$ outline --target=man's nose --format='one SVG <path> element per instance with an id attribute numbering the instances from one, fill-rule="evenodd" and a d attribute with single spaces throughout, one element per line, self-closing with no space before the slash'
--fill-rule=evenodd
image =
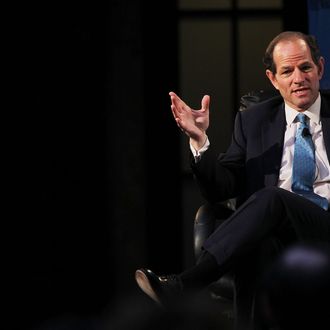
<path id="1" fill-rule="evenodd" d="M 302 70 L 296 69 L 294 72 L 293 80 L 295 82 L 293 83 L 300 84 L 305 80 L 304 72 L 300 71 Z"/>

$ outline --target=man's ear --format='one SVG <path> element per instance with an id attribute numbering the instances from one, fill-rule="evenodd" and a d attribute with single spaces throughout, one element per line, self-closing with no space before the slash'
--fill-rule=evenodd
<path id="1" fill-rule="evenodd" d="M 266 71 L 266 75 L 274 87 L 278 90 L 278 85 L 275 75 L 271 70 L 267 69 Z"/>
<path id="2" fill-rule="evenodd" d="M 325 59 L 322 57 L 320 57 L 318 67 L 318 71 L 319 79 L 321 80 L 323 76 L 324 70 Z"/>

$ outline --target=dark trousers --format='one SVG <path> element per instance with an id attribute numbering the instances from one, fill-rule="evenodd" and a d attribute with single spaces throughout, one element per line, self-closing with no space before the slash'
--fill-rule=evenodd
<path id="1" fill-rule="evenodd" d="M 302 197 L 277 187 L 267 187 L 254 194 L 228 219 L 216 229 L 204 243 L 204 248 L 215 257 L 220 268 L 225 273 L 229 269 L 235 273 L 235 302 L 237 329 L 249 329 L 248 323 L 252 323 L 249 328 L 257 329 L 258 325 L 253 325 L 255 288 L 259 277 L 274 258 L 286 247 L 296 242 L 330 242 L 330 213 Z"/>

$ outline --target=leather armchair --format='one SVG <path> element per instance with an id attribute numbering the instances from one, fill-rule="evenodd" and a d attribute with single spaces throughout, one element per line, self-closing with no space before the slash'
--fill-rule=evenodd
<path id="1" fill-rule="evenodd" d="M 194 225 L 194 252 L 196 263 L 198 259 L 201 253 L 201 248 L 203 243 L 210 234 L 235 211 L 236 206 L 235 199 L 232 199 L 215 204 L 206 203 L 200 206 L 195 216 Z M 216 282 L 209 287 L 211 295 L 218 299 L 233 300 L 235 288 L 235 281 L 233 273 L 227 273 Z M 250 106 L 256 103 L 264 101 L 272 97 L 279 95 L 276 90 L 271 90 L 267 91 L 261 90 L 253 91 L 241 97 L 240 102 L 239 111 L 243 111 Z"/>

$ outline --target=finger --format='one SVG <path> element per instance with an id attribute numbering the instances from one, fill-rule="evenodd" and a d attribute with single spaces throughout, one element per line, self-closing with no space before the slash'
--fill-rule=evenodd
<path id="1" fill-rule="evenodd" d="M 184 110 L 182 107 L 181 103 L 178 104 L 175 100 L 172 100 L 172 104 L 171 105 L 172 111 L 175 111 L 173 112 L 177 115 L 175 116 L 180 116 L 180 114 L 182 114 Z"/>
<path id="2" fill-rule="evenodd" d="M 177 101 L 175 100 L 182 100 L 173 92 L 169 92 L 170 97 L 172 105 L 173 104 Z"/>
<path id="3" fill-rule="evenodd" d="M 179 97 L 175 92 L 171 91 L 170 90 L 169 94 L 172 98 L 172 96 L 175 97 L 179 98 Z"/>
<path id="4" fill-rule="evenodd" d="M 183 133 L 184 131 L 184 130 L 182 126 L 181 125 L 181 120 L 178 118 L 176 118 L 176 123 L 179 128 Z"/>
<path id="5" fill-rule="evenodd" d="M 178 115 L 174 106 L 171 106 L 172 113 L 177 125 L 180 129 L 184 129 L 182 127 L 182 119 L 180 113 Z"/>
<path id="6" fill-rule="evenodd" d="M 180 111 L 179 113 L 174 105 L 171 105 L 171 107 L 172 113 L 175 119 L 179 118 L 180 116 Z"/>
<path id="7" fill-rule="evenodd" d="M 209 109 L 210 100 L 210 96 L 208 95 L 204 95 L 201 102 L 202 109 L 201 110 L 205 111 Z"/>
<path id="8" fill-rule="evenodd" d="M 170 95 L 172 104 L 176 107 L 178 112 L 190 109 L 184 101 L 178 96 L 173 92 L 170 92 L 169 95 Z"/>
<path id="9" fill-rule="evenodd" d="M 184 125 L 181 114 L 176 111 L 175 107 L 171 107 L 172 113 L 178 127 L 183 131 L 184 131 L 183 125 L 184 127 Z"/>

